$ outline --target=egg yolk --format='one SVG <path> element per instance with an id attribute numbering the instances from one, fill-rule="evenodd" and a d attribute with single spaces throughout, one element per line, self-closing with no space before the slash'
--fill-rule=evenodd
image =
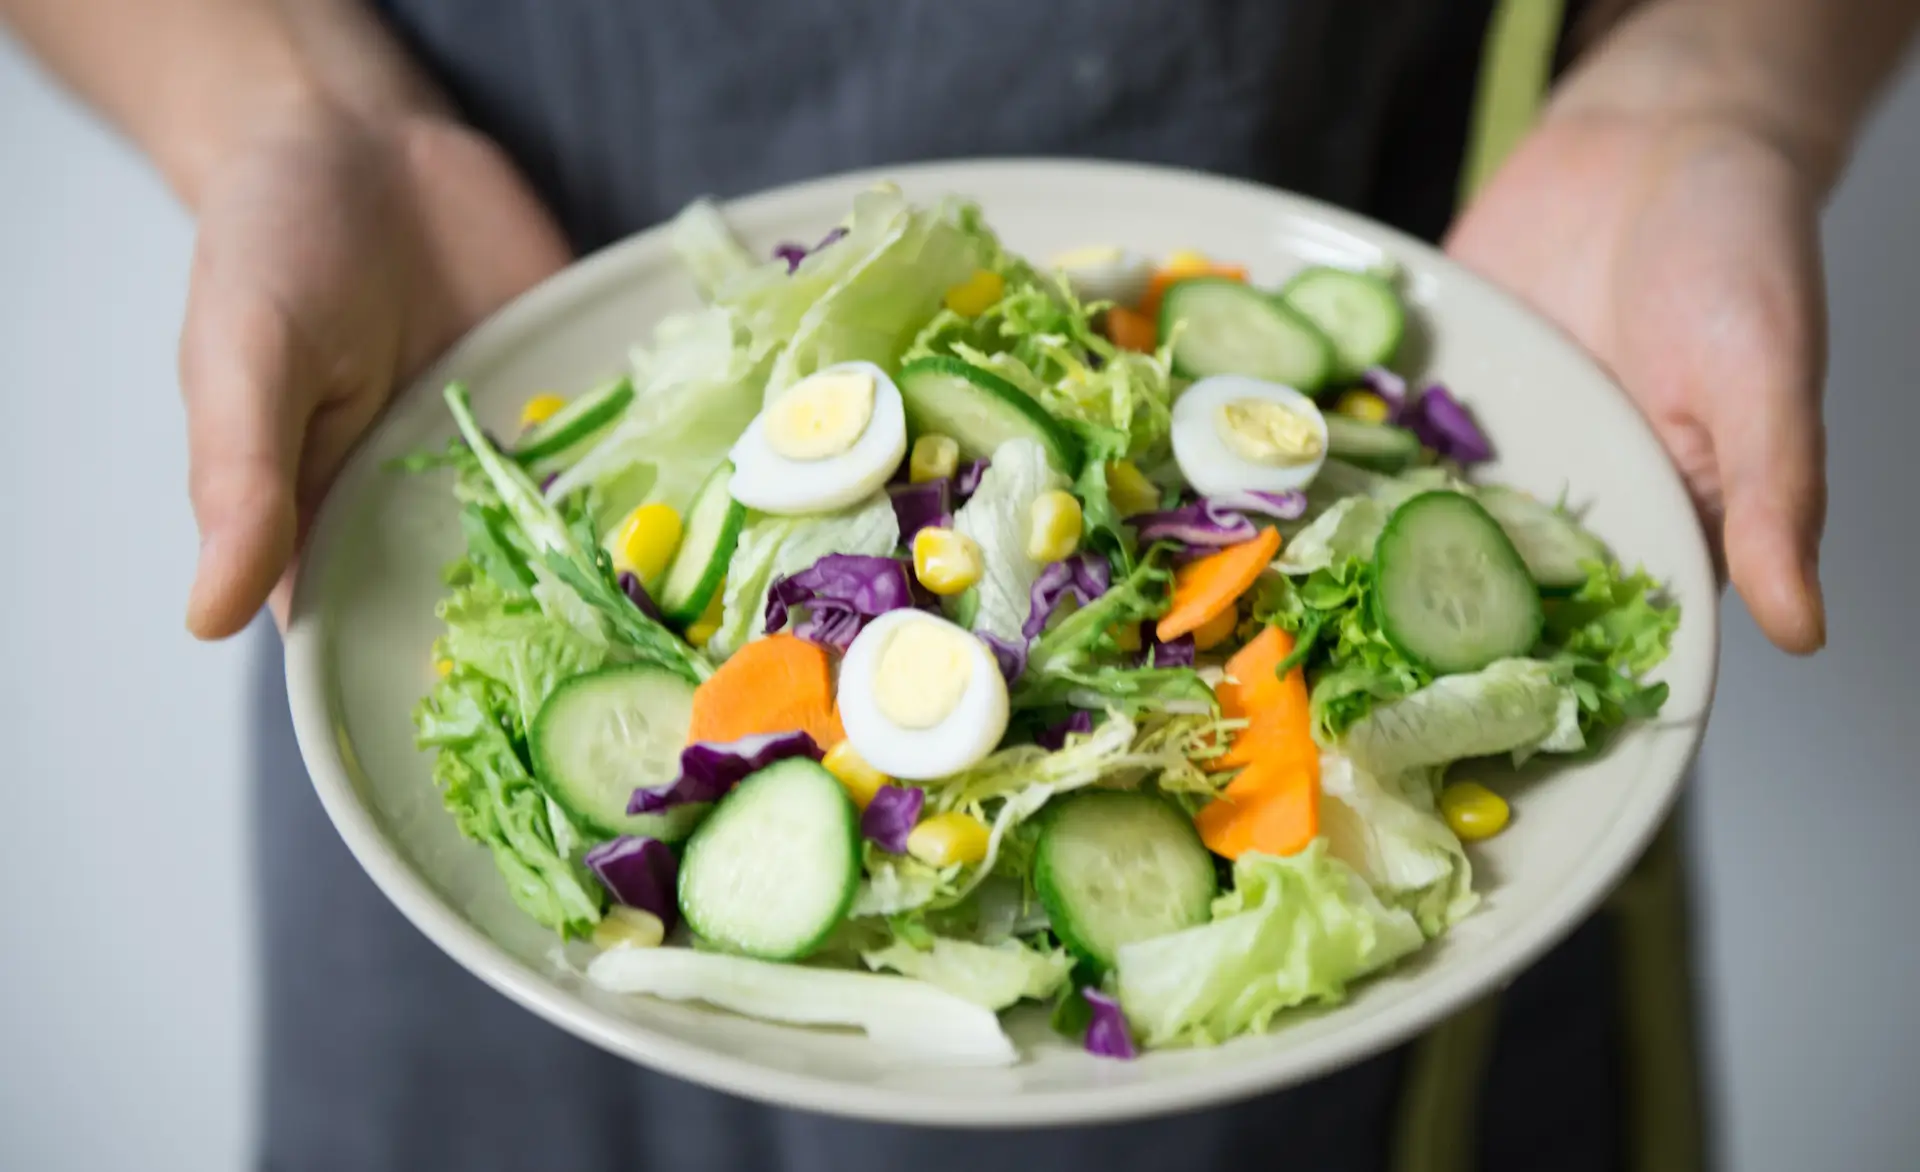
<path id="1" fill-rule="evenodd" d="M 819 374 L 798 383 L 767 408 L 763 427 L 767 443 L 779 456 L 796 461 L 815 461 L 845 453 L 857 441 L 870 422 L 875 405 L 875 381 L 870 372 L 842 371 Z"/>
<path id="2" fill-rule="evenodd" d="M 1243 398 L 1223 404 L 1217 413 L 1216 426 L 1222 441 L 1237 455 L 1251 462 L 1269 465 L 1288 465 L 1306 462 L 1320 455 L 1324 446 L 1322 436 L 1307 417 L 1278 403 L 1263 399 Z"/>
<path id="3" fill-rule="evenodd" d="M 938 725 L 955 710 L 971 681 L 975 658 L 969 642 L 971 636 L 938 622 L 904 622 L 888 639 L 877 658 L 874 676 L 875 699 L 882 714 L 893 724 L 904 729 L 926 729 Z"/>

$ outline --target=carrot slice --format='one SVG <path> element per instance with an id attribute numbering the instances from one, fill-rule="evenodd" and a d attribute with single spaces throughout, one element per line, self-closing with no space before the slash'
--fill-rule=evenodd
<path id="1" fill-rule="evenodd" d="M 695 690 L 689 742 L 730 742 L 747 736 L 792 731 L 807 732 L 824 751 L 845 738 L 835 704 L 828 653 L 820 647 L 785 632 L 747 643 Z"/>
<path id="2" fill-rule="evenodd" d="M 1209 263 L 1203 266 L 1187 264 L 1169 266 L 1155 271 L 1150 277 L 1148 289 L 1138 308 L 1139 312 L 1157 322 L 1162 301 L 1168 288 L 1179 281 L 1200 277 L 1215 277 L 1244 282 L 1249 274 L 1244 266 L 1228 264 Z"/>
<path id="3" fill-rule="evenodd" d="M 1110 340 L 1119 348 L 1150 354 L 1156 349 L 1158 341 L 1158 325 L 1155 317 L 1121 306 L 1114 306 L 1105 311 L 1105 330 Z"/>
<path id="4" fill-rule="evenodd" d="M 1176 572 L 1170 610 L 1158 620 L 1156 631 L 1160 641 L 1165 642 L 1193 631 L 1232 606 L 1241 594 L 1251 587 L 1279 551 L 1281 538 L 1276 528 L 1267 527 L 1251 540 L 1231 546 L 1187 564 Z"/>
<path id="5" fill-rule="evenodd" d="M 1263 758 L 1317 758 L 1318 750 L 1311 740 L 1310 705 L 1303 672 L 1297 667 L 1282 679 L 1275 670 L 1294 651 L 1294 637 L 1277 627 L 1268 627 L 1228 660 L 1225 679 L 1215 691 L 1224 718 L 1247 721 L 1225 754 L 1209 761 L 1206 768 L 1216 771 L 1244 768 Z"/>
<path id="6" fill-rule="evenodd" d="M 1194 824 L 1208 850 L 1233 860 L 1250 851 L 1285 857 L 1304 849 L 1318 833 L 1319 780 L 1317 759 L 1311 764 L 1264 760 L 1243 771 L 1220 796 L 1199 811 Z"/>

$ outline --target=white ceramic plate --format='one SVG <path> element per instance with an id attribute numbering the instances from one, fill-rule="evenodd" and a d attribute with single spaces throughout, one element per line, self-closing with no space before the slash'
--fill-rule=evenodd
<path id="1" fill-rule="evenodd" d="M 479 328 L 399 400 L 348 465 L 322 510 L 301 567 L 285 661 L 298 740 L 325 808 L 361 864 L 408 918 L 457 961 L 524 1006 L 598 1046 L 671 1074 L 755 1098 L 817 1111 L 925 1124 L 1011 1126 L 1111 1120 L 1203 1106 L 1303 1081 L 1401 1042 L 1515 975 L 1585 918 L 1647 845 L 1675 798 L 1700 739 L 1711 699 L 1717 651 L 1716 592 L 1706 546 L 1680 481 L 1647 426 L 1610 379 L 1554 329 L 1421 243 L 1329 206 L 1260 187 L 1182 172 L 1126 165 L 1000 161 L 911 167 L 821 180 L 742 200 L 727 207 L 727 219 L 756 251 L 785 239 L 813 241 L 844 215 L 855 192 L 890 177 L 918 202 L 952 192 L 976 198 L 1010 246 L 1036 258 L 1080 244 L 1121 243 L 1154 255 L 1186 247 L 1249 264 L 1255 282 L 1275 285 L 1304 263 L 1402 263 L 1421 324 L 1407 356 L 1420 375 L 1445 381 L 1480 413 L 1502 456 L 1486 475 L 1591 506 L 1589 522 L 1628 562 L 1642 562 L 1670 583 L 1685 612 L 1665 677 L 1672 695 L 1659 721 L 1622 736 L 1604 757 L 1514 782 L 1516 815 L 1510 831 L 1474 851 L 1482 908 L 1409 963 L 1359 988 L 1344 1006 L 1283 1021 L 1272 1033 L 1207 1050 L 1158 1052 L 1130 1064 L 1088 1057 L 1049 1033 L 1040 1011 L 1013 1015 L 1008 1028 L 1026 1057 L 1016 1068 L 961 1072 L 899 1065 L 855 1035 L 769 1025 L 698 1007 L 598 992 L 555 962 L 554 939 L 512 906 L 485 850 L 458 837 L 411 739 L 410 709 L 430 684 L 439 568 L 462 548 L 452 503 L 439 478 L 409 478 L 385 470 L 390 459 L 443 442 L 452 430 L 438 389 L 455 377 L 470 384 L 483 421 L 505 434 L 524 398 L 543 389 L 579 390 L 623 368 L 628 350 L 666 312 L 695 305 L 694 291 L 657 228 L 588 258 L 517 300 Z"/>

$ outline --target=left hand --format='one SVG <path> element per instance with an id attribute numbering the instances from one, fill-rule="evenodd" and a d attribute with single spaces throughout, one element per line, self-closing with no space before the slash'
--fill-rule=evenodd
<path id="1" fill-rule="evenodd" d="M 1550 113 L 1459 219 L 1445 246 L 1455 258 L 1515 292 L 1571 333 L 1619 379 L 1655 429 L 1685 478 L 1731 580 L 1767 637 L 1788 653 L 1811 654 L 1826 641 L 1818 559 L 1826 496 L 1821 402 L 1825 329 L 1817 218 L 1820 190 L 1808 170 L 1759 126 L 1706 110 L 1680 114 L 1563 104 Z"/>

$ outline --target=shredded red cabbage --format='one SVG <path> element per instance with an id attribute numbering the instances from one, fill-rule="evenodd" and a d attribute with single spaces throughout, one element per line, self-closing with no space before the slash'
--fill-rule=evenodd
<path id="1" fill-rule="evenodd" d="M 794 626 L 793 633 L 804 640 L 844 653 L 868 621 L 891 610 L 914 606 L 913 577 L 904 563 L 894 558 L 868 555 L 829 554 L 797 574 L 776 580 L 770 588 L 764 622 L 769 633 L 787 626 L 790 608 L 804 605 L 807 614 Z"/>
<path id="2" fill-rule="evenodd" d="M 650 912 L 659 918 L 670 931 L 677 920 L 676 882 L 677 861 L 671 849 L 661 840 L 643 836 L 621 836 L 596 845 L 586 853 L 584 862 L 618 903 Z"/>
<path id="3" fill-rule="evenodd" d="M 785 261 L 790 275 L 807 256 L 832 244 L 847 235 L 847 229 L 843 227 L 836 227 L 811 249 L 798 243 L 784 242 L 777 244 L 773 250 L 774 259 Z"/>
<path id="4" fill-rule="evenodd" d="M 679 776 L 667 786 L 636 788 L 626 809 L 629 814 L 654 814 L 685 804 L 717 801 L 746 777 L 778 761 L 803 756 L 818 762 L 824 755 L 808 733 L 795 731 L 750 736 L 726 743 L 701 742 L 690 745 L 681 751 Z"/>
<path id="5" fill-rule="evenodd" d="M 1305 514 L 1307 503 L 1305 494 L 1295 491 L 1278 493 L 1242 491 L 1200 498 L 1177 508 L 1136 515 L 1131 519 L 1142 542 L 1169 540 L 1184 544 L 1190 552 L 1205 552 L 1251 540 L 1258 534 L 1258 528 L 1247 516 L 1253 514 L 1288 520 L 1296 519 Z"/>
<path id="6" fill-rule="evenodd" d="M 1110 586 L 1110 568 L 1105 558 L 1095 552 L 1083 551 L 1068 558 L 1045 566 L 1030 590 L 1030 613 L 1022 629 L 1023 634 L 1029 641 L 1039 636 L 1063 600 L 1071 596 L 1082 607 L 1104 594 Z"/>
<path id="7" fill-rule="evenodd" d="M 1097 1056 L 1121 1059 L 1134 1059 L 1137 1055 L 1126 1018 L 1117 1000 L 1092 987 L 1084 987 L 1080 992 L 1092 1010 L 1092 1017 L 1085 1036 L 1084 1046 L 1088 1052 Z"/>
<path id="8" fill-rule="evenodd" d="M 903 543 L 910 545 L 915 534 L 922 528 L 950 526 L 952 520 L 951 503 L 951 480 L 944 478 L 938 480 L 916 484 L 895 485 L 889 488 L 890 500 L 897 518 Z"/>
<path id="9" fill-rule="evenodd" d="M 956 506 L 963 503 L 977 491 L 980 481 L 991 463 L 985 459 L 975 459 L 959 469 L 954 478 L 954 493 Z"/>
<path id="10" fill-rule="evenodd" d="M 1091 713 L 1085 710 L 1077 710 L 1064 720 L 1042 729 L 1034 734 L 1034 744 L 1051 752 L 1064 748 L 1067 737 L 1071 734 L 1083 734 L 1091 732 L 1093 725 Z"/>
<path id="11" fill-rule="evenodd" d="M 624 594 L 635 607 L 650 618 L 657 622 L 665 622 L 662 613 L 651 598 L 637 575 L 630 571 L 621 571 L 617 578 L 617 583 Z"/>
<path id="12" fill-rule="evenodd" d="M 915 786 L 885 785 L 878 790 L 861 816 L 860 827 L 862 834 L 890 853 L 901 854 L 906 853 L 908 836 L 920 817 L 925 801 L 925 791 Z"/>
<path id="13" fill-rule="evenodd" d="M 1489 461 L 1493 455 L 1490 441 L 1464 406 L 1441 384 L 1430 386 L 1402 412 L 1399 423 L 1413 431 L 1424 445 L 1445 458 L 1467 465 Z"/>
<path id="14" fill-rule="evenodd" d="M 1192 634 L 1181 635 L 1172 640 L 1164 642 L 1158 639 L 1153 623 L 1142 623 L 1144 639 L 1140 655 L 1140 665 L 1160 668 L 1175 667 L 1191 667 L 1195 660 L 1196 650 Z"/>
<path id="15" fill-rule="evenodd" d="M 1389 409 L 1389 421 L 1396 421 L 1405 409 L 1409 399 L 1407 381 L 1399 375 L 1385 367 L 1375 366 L 1363 372 L 1361 376 L 1362 384 L 1385 401 Z"/>
<path id="16" fill-rule="evenodd" d="M 1027 641 L 1015 642 L 1002 639 L 994 634 L 982 632 L 979 636 L 992 652 L 1003 677 L 1008 684 L 1015 682 L 1024 672 L 1028 655 Z"/>

